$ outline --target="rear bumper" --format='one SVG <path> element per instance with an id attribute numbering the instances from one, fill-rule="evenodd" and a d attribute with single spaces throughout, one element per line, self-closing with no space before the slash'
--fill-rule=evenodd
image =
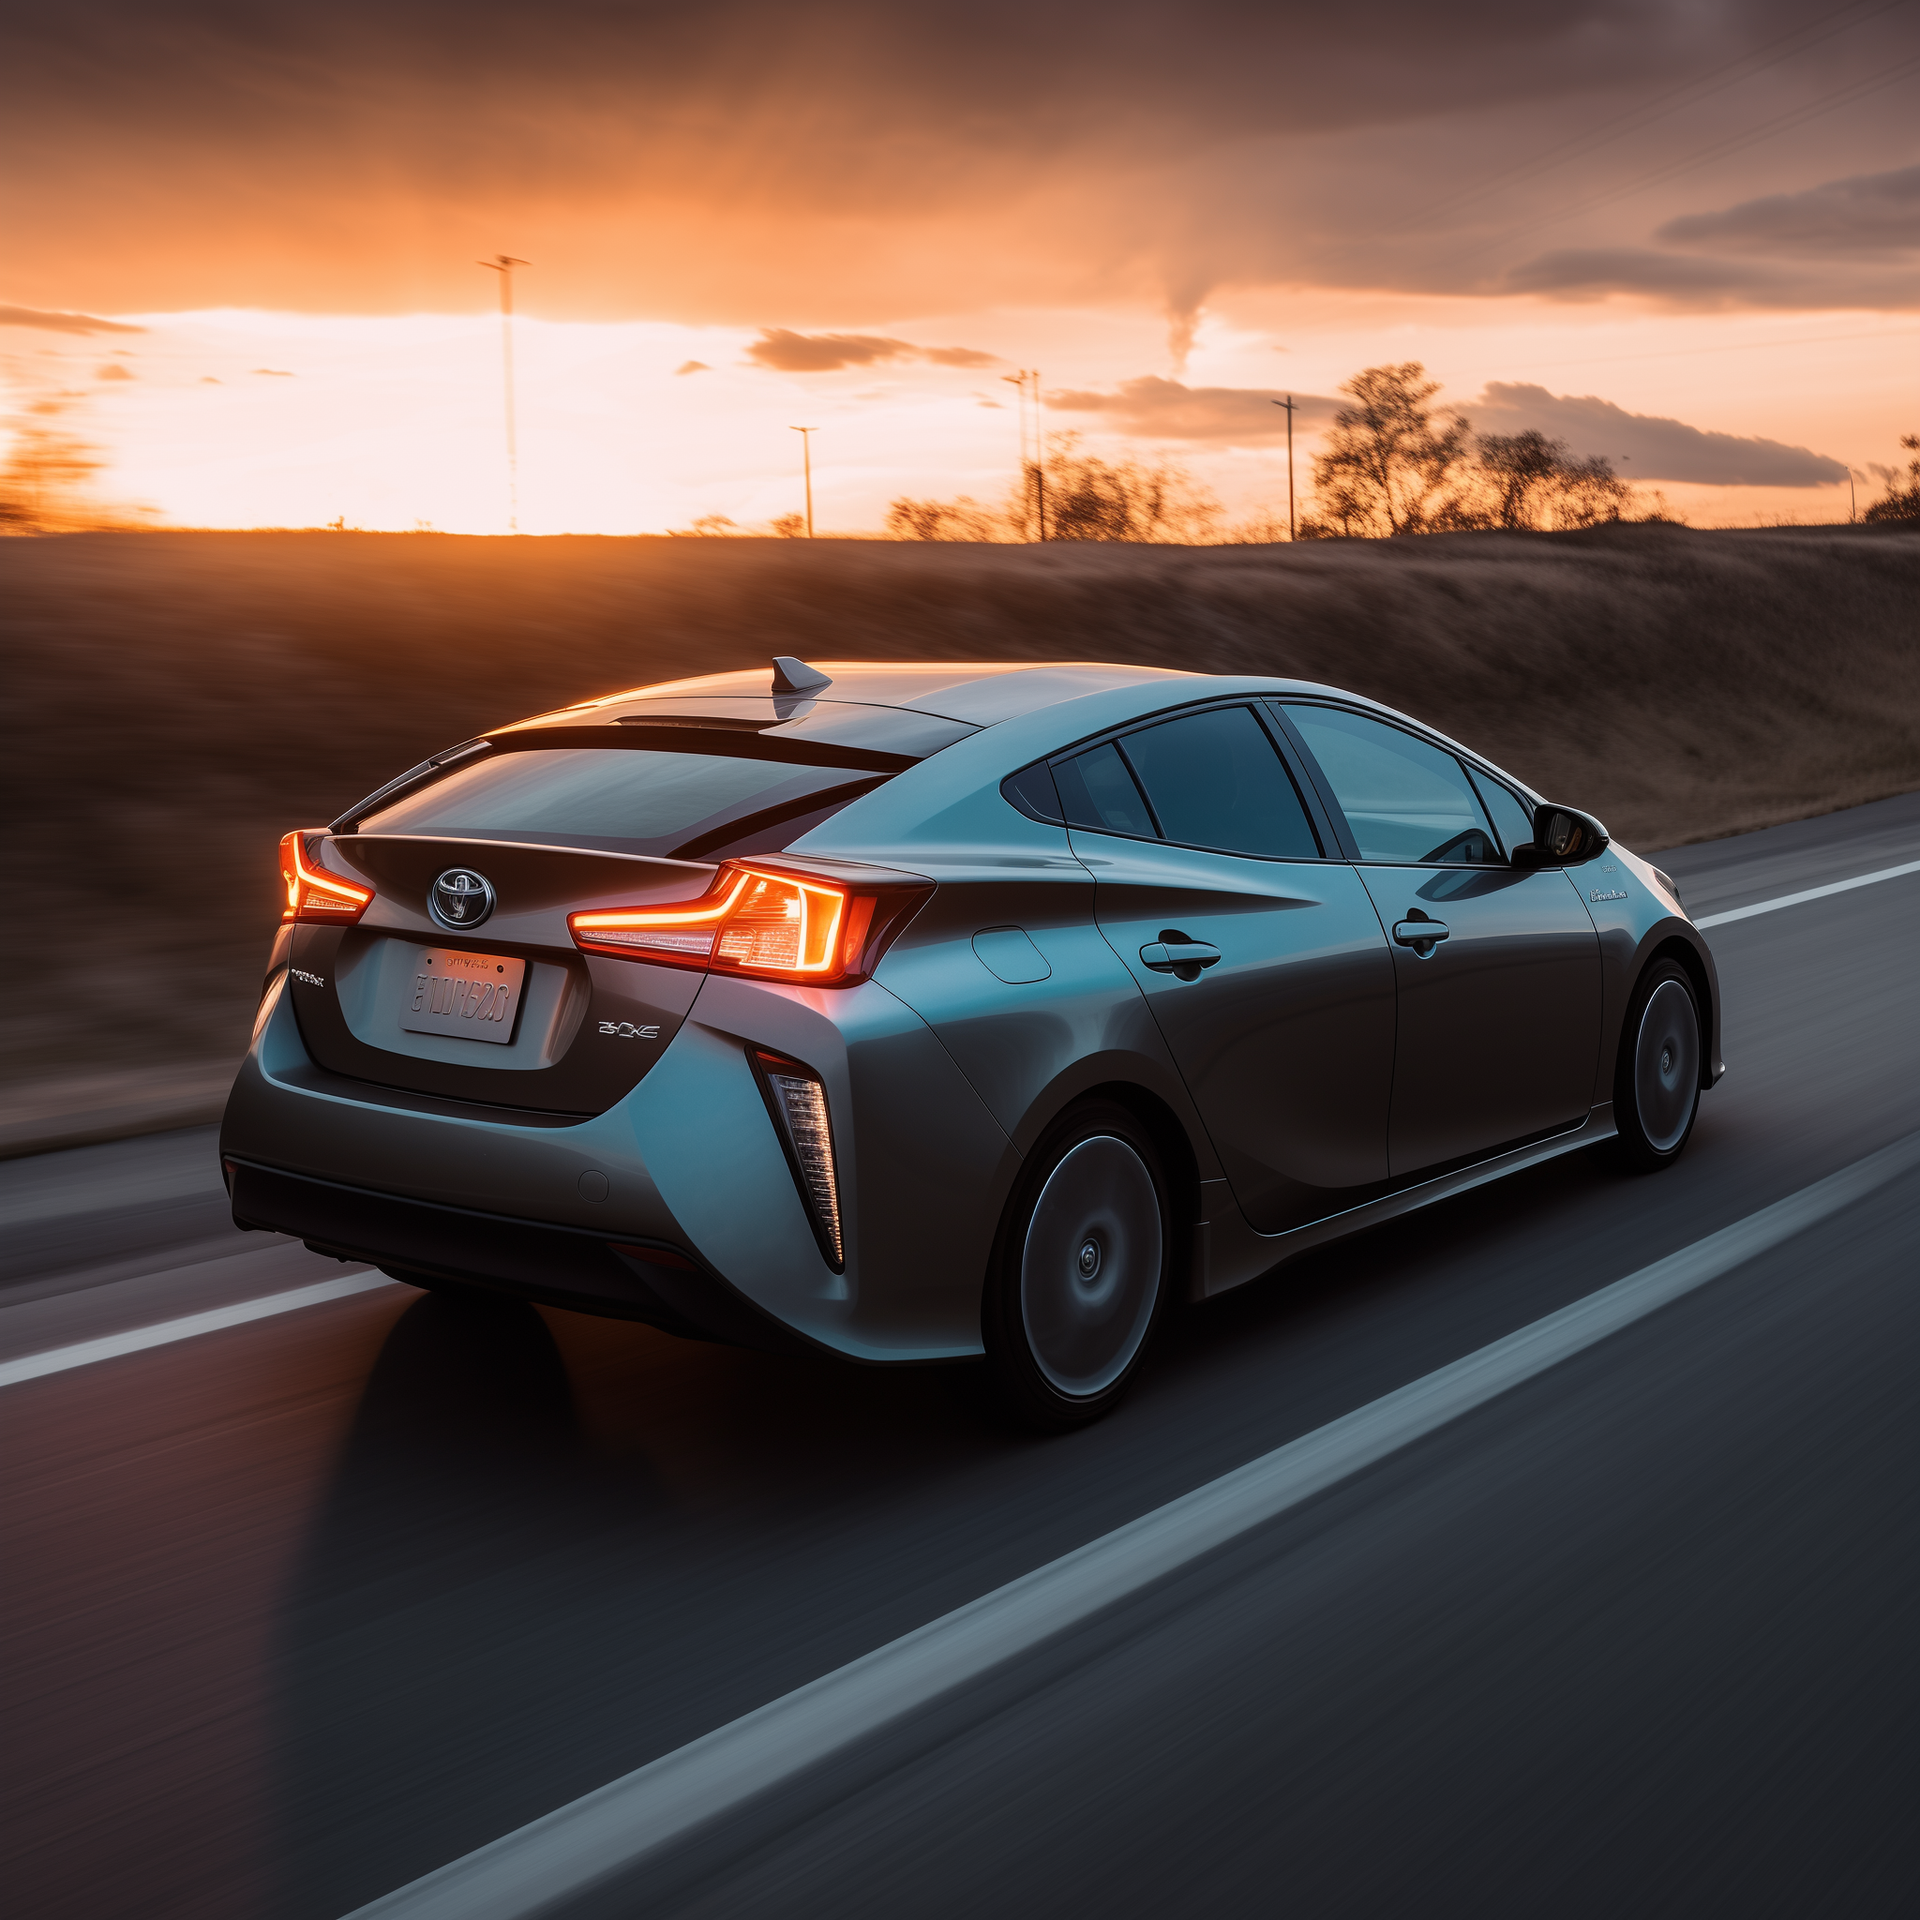
<path id="1" fill-rule="evenodd" d="M 646 1322 L 673 1334 L 780 1352 L 805 1351 L 807 1342 L 757 1309 L 679 1249 L 382 1193 L 229 1157 L 225 1159 L 236 1225 L 297 1236 L 317 1252 L 369 1262 L 399 1278 L 450 1279 L 563 1307 Z"/>
<path id="2" fill-rule="evenodd" d="M 979 1352 L 979 1279 L 1017 1155 L 921 1021 L 874 983 L 831 995 L 729 980 L 712 983 L 643 1081 L 607 1111 L 586 1119 L 462 1103 L 330 1074 L 311 1059 L 282 978 L 270 983 L 222 1121 L 220 1155 L 236 1167 L 235 1216 L 370 1263 L 751 1346 L 823 1351 L 866 1362 L 926 1362 Z M 749 1043 L 790 1055 L 823 1075 L 832 1113 L 849 1252 L 843 1272 L 827 1266 L 747 1056 Z M 685 1268 L 647 1252 L 678 1254 Z"/>

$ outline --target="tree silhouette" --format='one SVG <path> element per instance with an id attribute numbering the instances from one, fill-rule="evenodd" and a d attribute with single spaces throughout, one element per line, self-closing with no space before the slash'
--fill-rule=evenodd
<path id="1" fill-rule="evenodd" d="M 1889 479 L 1887 493 L 1882 499 L 1870 505 L 1862 517 L 1866 522 L 1882 524 L 1920 523 L 1920 434 L 1909 434 L 1902 437 L 1900 445 L 1917 456 L 1908 464 L 1905 486 L 1900 485 L 1897 473 Z"/>
<path id="2" fill-rule="evenodd" d="M 1383 537 L 1434 530 L 1457 523 L 1455 494 L 1470 451 L 1470 427 L 1456 412 L 1437 413 L 1427 404 L 1440 389 L 1418 361 L 1366 369 L 1340 388 L 1354 403 L 1341 408 L 1314 462 L 1315 530 L 1350 537 Z"/>

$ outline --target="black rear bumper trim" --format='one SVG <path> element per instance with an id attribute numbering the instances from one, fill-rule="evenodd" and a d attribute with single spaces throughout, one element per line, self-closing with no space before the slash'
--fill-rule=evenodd
<path id="1" fill-rule="evenodd" d="M 626 1233 L 615 1240 L 586 1230 L 503 1216 L 364 1189 L 227 1155 L 225 1161 L 236 1224 L 287 1234 L 330 1256 L 365 1261 L 400 1279 L 445 1279 L 573 1310 L 646 1322 L 671 1334 L 782 1353 L 819 1351 L 813 1344 L 773 1319 L 679 1248 L 663 1246 L 656 1261 L 646 1240 Z"/>

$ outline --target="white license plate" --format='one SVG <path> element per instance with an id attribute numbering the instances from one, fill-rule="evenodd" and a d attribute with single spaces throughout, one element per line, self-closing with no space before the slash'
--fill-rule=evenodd
<path id="1" fill-rule="evenodd" d="M 404 1030 L 504 1045 L 511 1042 L 526 971 L 525 959 L 455 950 L 419 949 L 404 992 L 400 1023 Z"/>

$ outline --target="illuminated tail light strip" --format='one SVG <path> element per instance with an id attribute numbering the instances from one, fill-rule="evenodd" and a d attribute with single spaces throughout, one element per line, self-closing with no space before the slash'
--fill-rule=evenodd
<path id="1" fill-rule="evenodd" d="M 899 927 L 931 889 L 925 883 L 867 892 L 813 876 L 730 862 L 720 867 L 709 893 L 698 901 L 572 913 L 567 924 L 581 950 L 796 983 L 841 985 L 866 977 L 886 936 Z"/>
<path id="2" fill-rule="evenodd" d="M 751 1057 L 813 1229 L 828 1262 L 836 1273 L 844 1269 L 844 1241 L 831 1117 L 823 1083 L 810 1068 L 782 1056 L 754 1048 Z"/>
<path id="3" fill-rule="evenodd" d="M 280 861 L 284 893 L 283 922 L 313 922 L 347 925 L 358 921 L 374 898 L 374 890 L 312 865 L 306 844 L 307 833 L 317 830 L 303 830 L 285 834 L 280 845 Z"/>

